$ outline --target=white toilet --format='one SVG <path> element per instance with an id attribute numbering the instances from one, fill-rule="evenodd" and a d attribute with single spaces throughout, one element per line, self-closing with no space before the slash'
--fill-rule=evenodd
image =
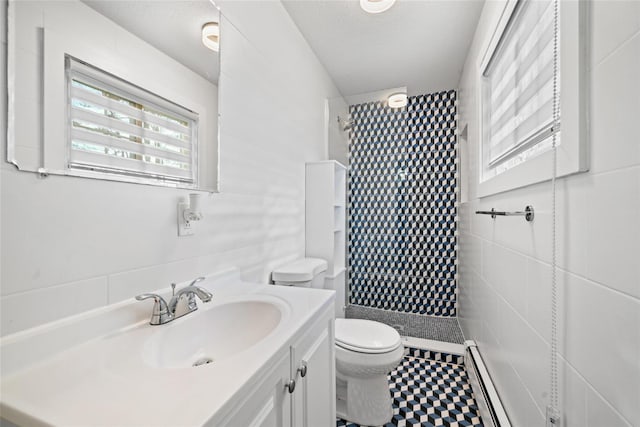
<path id="1" fill-rule="evenodd" d="M 336 409 L 338 417 L 360 425 L 383 425 L 392 419 L 392 401 L 388 385 L 387 374 L 397 366 L 403 358 L 404 350 L 399 333 L 389 326 L 375 321 L 356 319 L 335 319 L 336 363 Z M 276 284 L 318 288 L 324 288 L 324 273 L 327 267 L 326 261 L 312 258 L 305 258 L 282 266 L 273 271 L 272 278 Z"/>
<path id="2" fill-rule="evenodd" d="M 272 279 L 276 285 L 294 286 L 299 287 L 324 288 L 324 282 L 325 274 L 328 265 L 325 260 L 314 258 L 304 258 L 286 264 L 278 268 L 272 272 Z"/>

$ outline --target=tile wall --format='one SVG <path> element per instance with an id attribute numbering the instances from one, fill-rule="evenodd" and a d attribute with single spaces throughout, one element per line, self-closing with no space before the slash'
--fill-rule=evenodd
<path id="1" fill-rule="evenodd" d="M 456 125 L 456 92 L 452 90 L 409 97 L 407 108 L 393 109 L 379 101 L 350 106 L 353 123 L 349 153 L 348 201 L 349 207 L 349 236 L 348 249 L 350 300 L 352 304 L 400 312 L 452 317 L 456 315 L 456 226 L 457 204 Z"/>
<path id="2" fill-rule="evenodd" d="M 557 216 L 560 304 L 561 398 L 564 426 L 640 426 L 640 261 L 640 132 L 637 127 L 640 107 L 640 1 L 595 1 L 590 3 L 589 87 L 591 92 L 590 119 L 590 172 L 559 179 Z M 477 131 L 476 67 L 480 47 L 489 35 L 500 12 L 501 2 L 486 2 L 459 88 L 459 126 L 469 125 L 465 150 L 469 157 L 460 162 L 469 165 L 468 174 L 463 174 L 463 186 L 468 185 L 469 202 L 460 205 L 460 241 L 459 320 L 467 339 L 476 339 L 514 425 L 543 426 L 549 386 L 551 219 L 550 183 L 543 183 L 480 199 L 476 197 Z M 536 208 L 536 220 L 529 224 L 519 218 L 492 218 L 473 214 L 478 209 L 520 210 L 528 203 Z"/>

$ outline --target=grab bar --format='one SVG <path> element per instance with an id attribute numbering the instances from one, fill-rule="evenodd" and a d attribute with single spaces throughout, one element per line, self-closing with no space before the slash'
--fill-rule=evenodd
<path id="1" fill-rule="evenodd" d="M 531 205 L 526 206 L 524 211 L 514 211 L 510 212 L 504 211 L 497 211 L 493 208 L 489 211 L 477 211 L 474 213 L 478 214 L 489 215 L 494 219 L 498 216 L 524 216 L 526 221 L 529 222 L 533 221 L 534 217 L 534 209 Z"/>

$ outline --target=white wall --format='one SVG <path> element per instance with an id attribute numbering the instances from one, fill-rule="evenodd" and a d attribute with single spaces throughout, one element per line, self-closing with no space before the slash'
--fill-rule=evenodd
<path id="1" fill-rule="evenodd" d="M 167 286 L 173 281 L 183 281 L 230 266 L 240 267 L 247 280 L 266 281 L 273 265 L 304 255 L 304 162 L 323 159 L 326 148 L 324 142 L 324 99 L 339 96 L 336 87 L 278 1 L 256 3 L 244 2 L 223 3 L 220 92 L 220 194 L 206 196 L 203 205 L 205 220 L 196 225 L 196 236 L 178 239 L 176 225 L 176 204 L 188 192 L 164 188 L 57 176 L 41 179 L 30 173 L 19 172 L 3 161 L 1 171 L 1 280 L 0 299 L 2 335 L 129 298 L 139 293 Z M 2 132 L 4 136 L 6 107 L 2 104 Z M 6 98 L 6 80 L 2 74 L 2 99 Z M 7 50 L 3 30 L 2 48 Z"/>
<path id="2" fill-rule="evenodd" d="M 345 121 L 349 116 L 349 107 L 343 97 L 339 97 L 327 100 L 328 113 L 327 134 L 328 158 L 335 160 L 348 167 L 349 134 L 348 130 L 342 130 L 341 126 L 338 122 L 338 117 Z"/>
<path id="3" fill-rule="evenodd" d="M 637 128 L 640 107 L 640 2 L 595 1 L 591 5 L 590 87 L 592 96 L 590 111 L 591 129 L 591 171 L 560 180 L 558 195 L 558 256 L 559 260 L 562 408 L 567 426 L 640 426 L 640 221 L 640 133 Z M 477 341 L 513 423 L 519 426 L 543 426 L 549 381 L 551 210 L 550 183 L 543 183 L 481 199 L 477 198 L 478 131 L 475 77 L 479 48 L 490 32 L 499 12 L 501 2 L 487 2 L 461 79 L 459 95 L 460 129 L 468 122 L 468 159 L 463 159 L 470 167 L 470 202 L 462 204 L 460 215 L 460 243 L 459 318 L 466 337 Z M 536 208 L 536 217 L 532 224 L 519 218 L 492 218 L 473 214 L 476 209 L 521 210 L 529 203 Z"/>

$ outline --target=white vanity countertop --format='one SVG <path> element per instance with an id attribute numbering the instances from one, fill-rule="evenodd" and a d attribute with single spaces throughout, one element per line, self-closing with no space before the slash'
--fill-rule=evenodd
<path id="1" fill-rule="evenodd" d="M 255 284 L 242 282 L 235 271 L 209 278 L 198 284 L 214 293 L 213 301 L 207 304 L 198 301 L 199 310 L 165 325 L 153 326 L 148 324 L 152 303 L 131 300 L 3 338 L 0 345 L 2 359 L 0 409 L 3 418 L 19 425 L 112 426 L 192 426 L 210 423 L 232 405 L 226 405 L 253 388 L 258 373 L 267 368 L 274 357 L 317 315 L 333 305 L 334 291 Z M 141 356 L 150 339 L 162 328 L 171 328 L 222 303 L 249 298 L 276 302 L 287 311 L 284 319 L 269 336 L 251 347 L 234 355 L 204 366 L 180 368 L 155 368 Z"/>

